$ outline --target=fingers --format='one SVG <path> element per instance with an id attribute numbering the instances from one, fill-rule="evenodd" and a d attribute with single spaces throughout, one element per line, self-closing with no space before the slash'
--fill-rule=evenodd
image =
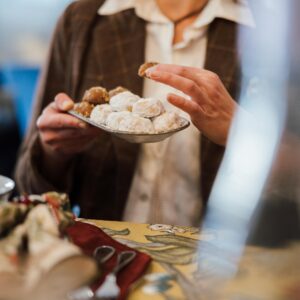
<path id="1" fill-rule="evenodd" d="M 187 77 L 187 78 L 191 79 L 195 78 L 195 74 L 199 75 L 200 74 L 204 73 L 206 71 L 203 69 L 197 68 L 184 66 L 171 64 L 159 64 L 146 70 L 146 75 L 148 76 L 150 75 L 151 76 L 152 71 L 156 71 L 163 72 L 173 73 L 183 77 Z"/>
<path id="2" fill-rule="evenodd" d="M 39 130 L 57 129 L 70 128 L 83 128 L 81 129 L 87 128 L 88 125 L 72 116 L 67 114 L 57 113 L 45 112 L 38 118 L 37 122 L 37 126 Z"/>
<path id="3" fill-rule="evenodd" d="M 89 147 L 96 138 L 101 135 L 102 131 L 100 129 L 91 127 L 86 129 L 70 129 L 48 130 L 39 132 L 41 141 L 44 148 L 51 152 L 72 155 L 80 153 Z"/>
<path id="4" fill-rule="evenodd" d="M 192 80 L 172 73 L 161 71 L 152 70 L 150 74 L 150 78 L 161 83 L 167 84 L 168 85 L 178 90 L 179 90 L 195 99 L 200 103 L 204 100 L 204 96 L 200 86 L 199 88 L 197 83 Z"/>
<path id="5" fill-rule="evenodd" d="M 97 128 L 91 128 L 87 129 L 67 129 L 47 130 L 49 131 L 43 133 L 43 139 L 45 142 L 49 144 L 53 144 L 60 141 L 75 141 L 79 142 L 79 140 L 85 138 L 89 139 L 99 135 L 100 133 L 101 135 L 101 130 Z"/>
<path id="6" fill-rule="evenodd" d="M 73 155 L 79 153 L 83 151 L 90 146 L 94 139 L 89 137 L 82 137 L 82 138 L 75 140 L 58 140 L 51 142 L 52 141 L 48 142 L 43 141 L 45 144 L 50 146 L 52 151 L 54 151 L 58 153 L 69 154 Z"/>
<path id="7" fill-rule="evenodd" d="M 191 100 L 188 100 L 183 97 L 179 96 L 175 94 L 168 94 L 167 99 L 170 103 L 186 112 L 192 117 L 202 113 L 201 107 L 198 104 Z"/>
<path id="8" fill-rule="evenodd" d="M 65 112 L 73 108 L 74 104 L 74 103 L 70 97 L 66 94 L 64 93 L 60 93 L 55 97 L 54 102 L 56 106 L 56 109 L 62 112 Z"/>
<path id="9" fill-rule="evenodd" d="M 173 65 L 160 64 L 154 67 L 150 68 L 146 71 L 147 77 L 159 82 L 166 84 L 178 90 L 191 97 L 191 100 L 185 98 L 178 95 L 172 94 L 168 95 L 168 101 L 172 104 L 189 114 L 193 123 L 204 135 L 217 144 L 225 145 L 232 118 L 236 105 L 218 76 L 214 73 L 206 70 L 197 68 Z"/>
<path id="10" fill-rule="evenodd" d="M 63 113 L 73 108 L 74 103 L 69 96 L 63 93 L 59 93 L 55 98 L 54 102 L 50 103 L 43 111 L 41 115 L 37 121 L 37 126 L 39 130 L 56 129 L 61 128 L 87 128 L 87 124 L 70 115 Z"/>
<path id="11" fill-rule="evenodd" d="M 43 134 L 42 133 L 42 138 L 43 142 L 50 145 L 54 145 L 58 143 L 63 143 L 65 144 L 69 142 L 73 142 L 80 143 L 80 140 L 85 139 L 91 139 L 91 136 L 87 136 L 85 135 L 79 130 L 66 129 L 64 130 L 55 131 L 57 130 L 48 131 Z"/>
<path id="12" fill-rule="evenodd" d="M 73 108 L 74 102 L 65 94 L 61 93 L 56 96 L 54 101 L 46 107 L 37 121 L 37 126 L 42 144 L 45 148 L 55 152 L 73 154 L 79 153 L 88 147 L 95 138 L 100 135 L 102 131 L 66 113 L 65 112 Z"/>
<path id="13" fill-rule="evenodd" d="M 206 83 L 206 82 L 210 82 L 219 81 L 219 79 L 218 75 L 211 71 L 199 68 L 185 66 L 169 64 L 160 64 L 146 70 L 146 73 L 152 80 L 151 75 L 154 71 L 172 73 L 177 75 L 191 80 L 195 82 L 199 85 L 202 85 Z"/>

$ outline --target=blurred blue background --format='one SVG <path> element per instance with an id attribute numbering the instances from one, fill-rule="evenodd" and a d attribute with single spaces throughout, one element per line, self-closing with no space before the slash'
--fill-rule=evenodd
<path id="1" fill-rule="evenodd" d="M 11 0 L 11 1 L 0 1 L 0 113 L 0 137 L 1 141 L 0 154 L 0 174 L 11 176 L 15 161 L 17 150 L 21 140 L 25 133 L 30 117 L 32 104 L 40 70 L 46 58 L 51 37 L 56 21 L 63 10 L 72 0 Z"/>

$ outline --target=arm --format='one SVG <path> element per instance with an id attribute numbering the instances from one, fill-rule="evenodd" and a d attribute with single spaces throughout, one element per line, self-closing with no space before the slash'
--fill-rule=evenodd
<path id="1" fill-rule="evenodd" d="M 68 91 L 69 72 L 67 59 L 70 52 L 69 46 L 70 42 L 70 29 L 73 4 L 65 12 L 58 22 L 51 45 L 48 60 L 43 72 L 41 80 L 39 84 L 39 90 L 36 99 L 31 124 L 26 137 L 21 147 L 19 157 L 16 168 L 15 178 L 20 192 L 33 193 L 39 193 L 51 190 L 61 190 L 66 191 L 70 190 L 71 186 L 72 169 L 76 160 L 76 155 L 59 151 L 53 151 L 53 147 L 48 147 L 47 138 L 49 142 L 49 132 L 45 133 L 47 125 L 47 121 L 44 117 L 55 112 L 54 103 L 54 99 L 57 94 L 63 91 Z M 69 121 L 74 123 L 78 121 L 74 117 L 74 120 Z M 59 111 L 59 107 L 57 107 L 57 114 L 63 110 Z M 39 119 L 39 128 L 37 128 L 37 121 Z M 38 118 L 43 111 L 42 118 Z"/>

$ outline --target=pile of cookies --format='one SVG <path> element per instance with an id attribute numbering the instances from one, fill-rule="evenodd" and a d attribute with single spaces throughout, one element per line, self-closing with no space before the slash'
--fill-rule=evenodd
<path id="1" fill-rule="evenodd" d="M 182 119 L 176 112 L 170 112 L 166 110 L 163 104 L 159 99 L 151 98 L 142 98 L 126 89 L 122 87 L 118 87 L 108 92 L 104 87 L 93 87 L 86 91 L 81 102 L 75 105 L 74 110 L 85 117 L 89 118 L 93 121 L 98 124 L 104 125 L 114 130 L 131 133 L 135 133 L 150 134 L 167 132 L 171 130 L 176 129 L 182 126 L 184 121 Z M 139 70 L 139 75 L 144 77 L 146 69 L 156 64 L 154 63 L 148 63 L 141 66 Z"/>

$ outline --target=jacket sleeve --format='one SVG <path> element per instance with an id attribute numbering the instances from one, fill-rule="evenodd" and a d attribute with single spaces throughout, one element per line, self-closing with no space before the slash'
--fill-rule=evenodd
<path id="1" fill-rule="evenodd" d="M 38 131 L 36 127 L 36 122 L 43 109 L 52 101 L 57 93 L 62 92 L 68 93 L 68 83 L 69 79 L 67 62 L 69 50 L 68 47 L 71 36 L 71 28 L 70 24 L 72 17 L 73 3 L 65 11 L 57 23 L 52 39 L 47 60 L 39 80 L 38 89 L 35 100 L 34 105 L 31 122 L 25 138 L 19 151 L 19 157 L 16 164 L 15 175 L 15 179 L 19 193 L 39 193 L 51 190 L 66 191 L 67 193 L 70 188 L 72 172 L 72 166 L 75 162 L 71 162 L 69 167 L 65 171 L 64 175 L 59 168 L 57 169 L 58 177 L 62 178 L 60 186 L 55 186 L 47 180 L 47 177 L 39 167 L 41 163 L 42 154 L 41 149 Z"/>

